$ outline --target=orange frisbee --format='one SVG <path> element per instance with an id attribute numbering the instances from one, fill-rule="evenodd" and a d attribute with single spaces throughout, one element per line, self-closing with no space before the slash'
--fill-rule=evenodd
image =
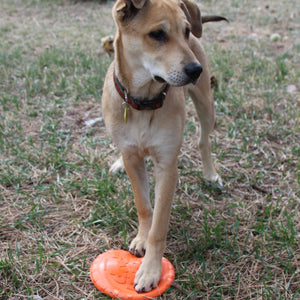
<path id="1" fill-rule="evenodd" d="M 171 285 L 174 280 L 175 276 L 174 268 L 170 261 L 165 258 L 162 258 L 162 268 L 160 280 L 158 286 L 149 292 L 143 293 L 137 293 L 134 288 L 134 281 L 135 275 L 141 263 L 143 258 L 139 258 L 123 250 L 111 250 L 99 255 L 93 262 L 90 269 L 90 275 L 93 282 L 97 289 L 113 298 L 119 298 L 123 300 L 134 300 L 154 298 L 163 294 Z"/>

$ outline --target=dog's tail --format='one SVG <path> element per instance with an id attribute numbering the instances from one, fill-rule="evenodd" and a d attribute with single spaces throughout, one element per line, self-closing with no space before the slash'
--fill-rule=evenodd
<path id="1" fill-rule="evenodd" d="M 202 24 L 210 22 L 215 22 L 224 21 L 229 22 L 228 19 L 225 18 L 225 17 L 213 15 L 208 15 L 206 16 L 202 16 Z"/>

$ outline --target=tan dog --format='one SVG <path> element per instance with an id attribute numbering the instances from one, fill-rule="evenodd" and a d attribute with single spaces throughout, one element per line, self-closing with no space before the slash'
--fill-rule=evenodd
<path id="1" fill-rule="evenodd" d="M 177 181 L 177 157 L 181 146 L 185 120 L 185 92 L 188 91 L 194 102 L 201 124 L 201 134 L 199 145 L 202 158 L 205 178 L 214 182 L 221 182 L 212 162 L 209 135 L 214 126 L 214 106 L 210 86 L 210 77 L 207 60 L 202 47 L 196 37 L 200 37 L 202 32 L 202 23 L 224 19 L 219 17 L 201 17 L 198 6 L 191 0 L 118 0 L 113 7 L 113 16 L 117 26 L 115 41 L 115 58 L 107 73 L 104 86 L 102 105 L 104 119 L 108 132 L 120 150 L 123 157 L 114 165 L 118 167 L 123 163 L 132 185 L 139 221 L 138 236 L 131 242 L 129 251 L 136 256 L 145 256 L 135 278 L 134 284 L 137 292 L 146 292 L 157 286 L 161 272 L 161 261 L 165 248 L 171 205 Z M 153 211 L 149 199 L 149 190 L 144 160 L 145 156 L 151 156 L 154 160 L 156 181 L 155 192 L 155 206 Z"/>

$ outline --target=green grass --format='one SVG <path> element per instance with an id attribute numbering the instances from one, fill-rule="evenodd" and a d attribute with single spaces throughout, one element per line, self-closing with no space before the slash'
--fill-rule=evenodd
<path id="1" fill-rule="evenodd" d="M 101 118 L 101 99 L 103 80 L 110 60 L 101 48 L 101 37 L 115 32 L 110 10 L 113 2 L 101 4 L 97 1 L 39 1 L 3 0 L 0 4 L 0 248 L 0 299 L 31 299 L 35 296 L 47 299 L 110 299 L 95 289 L 89 278 L 89 267 L 97 255 L 109 249 L 126 249 L 137 231 L 137 218 L 130 185 L 126 174 L 108 176 L 108 168 L 119 153 L 108 137 L 101 119 L 91 126 L 85 122 Z M 300 192 L 299 57 L 299 25 L 296 21 L 296 1 L 274 1 L 267 7 L 257 1 L 201 1 L 202 14 L 216 13 L 229 17 L 230 24 L 204 24 L 203 42 L 213 74 L 219 83 L 214 89 L 216 112 L 216 128 L 212 136 L 214 159 L 224 182 L 224 188 L 207 185 L 201 174 L 201 162 L 197 148 L 199 129 L 196 115 L 190 100 L 187 100 L 187 116 L 182 151 L 178 159 L 179 179 L 174 201 L 165 256 L 173 263 L 176 271 L 175 283 L 160 299 L 298 299 L 300 295 L 300 252 L 299 248 Z M 270 42 L 270 35 L 275 32 L 281 35 L 280 41 Z M 152 163 L 148 162 L 150 185 L 153 190 Z"/>

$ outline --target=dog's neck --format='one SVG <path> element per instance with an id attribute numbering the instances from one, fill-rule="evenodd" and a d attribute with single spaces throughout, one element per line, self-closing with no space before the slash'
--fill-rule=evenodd
<path id="1" fill-rule="evenodd" d="M 161 83 L 155 80 L 151 77 L 149 73 L 140 63 L 137 59 L 128 58 L 129 54 L 126 53 L 126 49 L 123 45 L 122 41 L 121 36 L 117 34 L 115 41 L 115 57 L 114 68 L 115 74 L 120 82 L 129 94 L 136 98 L 145 99 L 150 99 L 155 97 L 165 89 L 167 83 Z"/>

